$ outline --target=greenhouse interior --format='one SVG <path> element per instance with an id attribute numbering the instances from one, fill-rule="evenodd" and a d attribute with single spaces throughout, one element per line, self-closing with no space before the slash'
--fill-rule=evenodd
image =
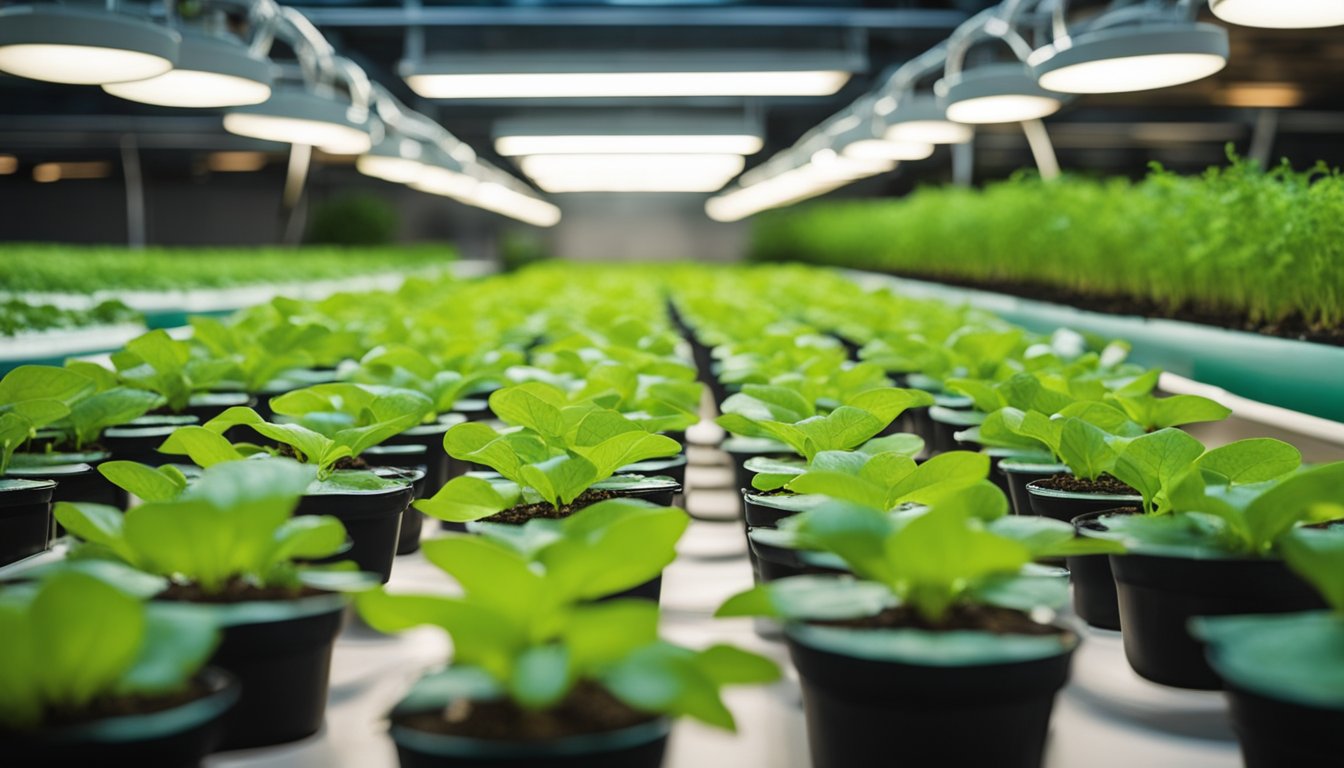
<path id="1" fill-rule="evenodd" d="M 1341 765 L 1344 676 L 1344 0 L 0 0 L 0 765 L 267 768 L 1289 768 Z"/>

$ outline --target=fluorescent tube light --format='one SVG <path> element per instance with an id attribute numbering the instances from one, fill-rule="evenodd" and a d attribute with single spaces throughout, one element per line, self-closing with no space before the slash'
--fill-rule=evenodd
<path id="1" fill-rule="evenodd" d="M 403 62 L 402 70 L 408 84 L 422 97 L 447 99 L 662 97 L 731 96 L 821 96 L 834 94 L 866 63 L 862 55 L 841 51 L 700 51 L 646 52 L 586 54 L 539 54 L 523 52 L 465 56 L 440 56 L 421 61 Z"/>
<path id="2" fill-rule="evenodd" d="M 1051 91 L 1080 94 L 1134 92 L 1174 86 L 1202 79 L 1224 69 L 1228 56 L 1228 35 L 1224 28 L 1211 24 L 1189 23 L 1164 23 L 1100 29 L 1073 37 L 1064 37 L 1034 52 L 1028 60 L 1040 86 Z"/>
<path id="3" fill-rule="evenodd" d="M 119 12 L 97 8 L 81 8 L 51 3 L 33 6 L 13 6 L 0 10 L 0 70 L 31 79 L 68 84 L 103 84 L 139 80 L 158 76 L 172 69 L 178 55 L 180 35 L 166 27 Z"/>
<path id="4" fill-rule="evenodd" d="M 412 139 L 388 137 L 371 148 L 367 153 L 360 155 L 356 162 L 356 167 L 359 172 L 372 177 L 395 183 L 411 184 L 426 174 L 426 151 L 420 142 Z"/>
<path id="5" fill-rule="evenodd" d="M 751 155 L 763 148 L 762 137 L 753 135 L 656 135 L 601 135 L 519 135 L 501 136 L 495 140 L 496 151 L 503 156 L 619 153 L 642 154 L 656 153 L 675 154 L 728 154 Z"/>
<path id="6" fill-rule="evenodd" d="M 970 126 L 948 120 L 944 106 L 933 95 L 914 95 L 900 100 L 893 111 L 885 115 L 887 126 L 884 136 L 888 141 L 933 144 L 956 144 L 968 142 L 973 138 L 974 132 Z"/>
<path id="7" fill-rule="evenodd" d="M 898 161 L 913 161 L 926 159 L 934 153 L 934 144 L 927 143 L 891 141 L 883 139 L 863 139 L 846 144 L 841 151 L 841 156 L 857 160 Z"/>
<path id="8" fill-rule="evenodd" d="M 520 168 L 544 190 L 550 192 L 634 192 L 638 191 L 693 192 L 710 192 L 720 189 L 743 169 L 745 161 L 739 154 L 604 154 L 600 155 L 536 155 L 524 157 L 519 162 Z"/>

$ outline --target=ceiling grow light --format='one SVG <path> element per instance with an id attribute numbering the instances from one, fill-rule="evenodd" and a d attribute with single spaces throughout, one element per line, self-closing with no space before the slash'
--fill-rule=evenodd
<path id="1" fill-rule="evenodd" d="M 1227 31 L 1216 25 L 1186 22 L 1159 22 L 1086 31 L 1076 37 L 1064 36 L 1034 52 L 1028 60 L 1040 86 L 1051 91 L 1080 94 L 1134 92 L 1174 86 L 1203 79 L 1226 67 L 1229 49 Z"/>
<path id="2" fill-rule="evenodd" d="M 172 69 L 178 56 L 180 35 L 164 26 L 117 11 L 52 4 L 36 6 L 15 6 L 0 10 L 0 70 L 31 79 L 68 84 L 102 84 L 141 80 L 158 76 Z"/>
<path id="3" fill-rule="evenodd" d="M 234 134 L 257 139 L 314 146 L 332 154 L 360 154 L 368 151 L 373 144 L 367 110 L 351 103 L 293 86 L 282 86 L 275 89 L 269 99 L 261 104 L 237 107 L 224 116 L 224 128 Z"/>
<path id="4" fill-rule="evenodd" d="M 1056 112 L 1063 106 L 1060 96 L 1041 87 L 1031 75 L 1026 65 L 1019 62 L 990 64 L 946 75 L 940 82 L 947 118 L 959 123 L 972 124 L 987 124 L 1020 122 L 1043 118 Z"/>
<path id="5" fill-rule="evenodd" d="M 739 154 L 627 154 L 563 155 L 534 155 L 521 158 L 519 164 L 524 173 L 533 179 L 542 190 L 553 193 L 572 192 L 711 192 L 720 189 L 743 169 L 745 160 Z"/>
<path id="6" fill-rule="evenodd" d="M 427 171 L 428 152 L 422 143 L 411 138 L 389 136 L 374 145 L 357 159 L 356 167 L 359 172 L 372 177 L 395 183 L 411 184 L 424 177 Z"/>
<path id="7" fill-rule="evenodd" d="M 946 110 L 933 95 L 915 95 L 902 98 L 894 110 L 885 116 L 886 127 L 884 136 L 888 141 L 933 144 L 958 144 L 968 142 L 973 138 L 974 130 L 968 125 L 947 119 Z"/>
<path id="8" fill-rule="evenodd" d="M 271 94 L 272 66 L 269 60 L 253 55 L 246 46 L 235 40 L 196 32 L 186 32 L 182 37 L 177 64 L 172 70 L 151 78 L 130 82 L 103 85 L 103 89 L 113 95 L 132 101 L 161 106 L 199 108 L 216 108 L 256 104 L 266 101 Z"/>
<path id="9" fill-rule="evenodd" d="M 1282 29 L 1307 28 L 1319 28 L 1344 25 L 1344 3 L 1327 0 L 1210 0 L 1210 9 L 1215 16 L 1224 21 L 1245 26 Z"/>

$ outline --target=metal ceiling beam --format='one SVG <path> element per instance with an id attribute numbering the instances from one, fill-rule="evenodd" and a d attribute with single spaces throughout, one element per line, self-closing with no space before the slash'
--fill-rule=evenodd
<path id="1" fill-rule="evenodd" d="M 791 27 L 942 31 L 953 29 L 969 16 L 964 12 L 947 9 L 898 8 L 892 9 L 868 8 L 724 7 L 698 8 L 458 7 L 405 5 L 401 7 L 329 7 L 297 6 L 316 25 L 330 27 L 356 27 L 455 26 L 459 27 L 516 26 L 650 27 Z"/>

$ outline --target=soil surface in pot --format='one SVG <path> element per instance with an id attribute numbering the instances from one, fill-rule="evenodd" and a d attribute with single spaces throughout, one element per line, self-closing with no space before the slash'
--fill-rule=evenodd
<path id="1" fill-rule="evenodd" d="M 1013 634 L 1041 636 L 1067 634 L 1063 629 L 1046 624 L 1037 623 L 1019 611 L 994 606 L 978 605 L 958 605 L 948 609 L 941 622 L 930 622 L 910 606 L 900 606 L 886 609 L 873 616 L 842 620 L 821 620 L 807 622 L 814 625 L 864 629 L 916 629 L 932 631 L 985 631 L 997 634 Z"/>
<path id="2" fill-rule="evenodd" d="M 143 715 L 171 709 L 209 695 L 213 691 L 199 679 L 192 679 L 185 690 L 168 694 L 152 695 L 113 695 L 101 696 L 90 701 L 87 705 L 76 710 L 53 709 L 45 713 L 44 724 L 49 727 L 71 726 L 109 718 Z"/>
<path id="3" fill-rule="evenodd" d="M 1076 477 L 1070 474 L 1057 474 L 1050 477 L 1035 481 L 1037 486 L 1063 492 L 1078 493 L 1123 495 L 1139 495 L 1136 490 L 1112 476 L 1103 474 L 1094 481 Z"/>
<path id="4" fill-rule="evenodd" d="M 155 599 L 200 603 L 223 604 L 258 601 L 278 601 L 291 600 L 320 595 L 329 593 L 303 584 L 297 588 L 285 587 L 260 587 L 235 577 L 225 584 L 223 589 L 214 593 L 207 593 L 197 584 L 172 584 L 157 595 Z"/>
<path id="5" fill-rule="evenodd" d="M 1079 528 L 1095 531 L 1107 531 L 1105 524 L 1101 522 L 1099 517 L 1093 517 L 1074 524 Z M 1133 515 L 1137 515 L 1141 514 L 1141 508 L 1132 506 L 1122 506 L 1106 512 L 1106 516 Z"/>
<path id="6" fill-rule="evenodd" d="M 542 711 L 525 710 L 508 699 L 475 702 L 458 700 L 442 711 L 419 713 L 396 717 L 398 724 L 428 732 L 485 740 L 524 742 L 547 741 L 577 735 L 615 731 L 653 720 L 656 716 L 634 710 L 595 683 L 580 681 L 567 696 L 552 708 Z"/>
<path id="7" fill-rule="evenodd" d="M 532 519 L 541 518 L 558 519 L 567 517 L 588 506 L 604 500 L 621 497 L 620 493 L 606 490 L 588 489 L 569 504 L 562 504 L 557 508 L 544 501 L 536 503 L 516 506 L 482 519 L 482 522 L 500 523 L 514 525 L 521 525 Z"/>

